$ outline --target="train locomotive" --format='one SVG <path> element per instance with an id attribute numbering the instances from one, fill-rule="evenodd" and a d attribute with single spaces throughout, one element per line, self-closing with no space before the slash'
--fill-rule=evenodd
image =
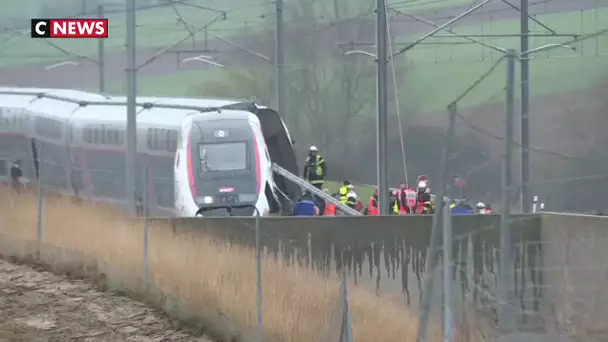
<path id="1" fill-rule="evenodd" d="M 126 105 L 116 105 L 126 101 L 125 97 L 109 96 L 72 90 L 26 88 L 0 88 L 0 177 L 6 177 L 12 161 L 19 160 L 25 177 L 35 179 L 39 175 L 44 185 L 72 192 L 93 201 L 126 201 L 125 171 L 126 167 Z M 293 142 L 280 116 L 275 111 L 246 101 L 212 99 L 137 97 L 137 168 L 148 172 L 149 207 L 152 214 L 160 215 L 195 216 L 196 212 L 191 205 L 187 206 L 184 198 L 193 198 L 190 186 L 188 195 L 179 185 L 182 169 L 177 166 L 183 154 L 175 152 L 187 145 L 182 142 L 187 135 L 183 129 L 189 123 L 204 121 L 211 127 L 232 117 L 248 118 L 250 139 L 246 141 L 247 151 L 258 151 L 262 157 L 246 157 L 246 165 L 259 165 L 260 171 L 249 169 L 249 178 L 255 176 L 256 201 L 243 201 L 252 204 L 263 214 L 281 212 L 300 191 L 279 176 L 273 176 L 270 164 L 275 162 L 287 169 L 297 172 Z M 202 193 L 214 187 L 223 191 L 242 188 L 238 170 L 208 176 L 200 171 L 196 184 Z M 142 172 L 137 173 L 138 194 L 142 193 L 144 177 Z M 195 205 L 203 206 L 207 200 L 204 195 L 201 202 L 194 198 Z M 206 148 L 210 157 L 216 152 Z M 235 204 L 229 201 L 226 205 Z"/>

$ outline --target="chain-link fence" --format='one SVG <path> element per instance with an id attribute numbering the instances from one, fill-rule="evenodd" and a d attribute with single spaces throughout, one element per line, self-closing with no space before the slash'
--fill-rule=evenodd
<path id="1" fill-rule="evenodd" d="M 142 219 L 134 220 L 125 216 L 119 208 L 104 202 L 90 203 L 52 190 L 51 183 L 44 182 L 47 163 L 39 163 L 40 182 L 32 181 L 6 187 L 1 193 L 0 235 L 2 235 L 0 254 L 50 265 L 53 269 L 100 280 L 98 285 L 117 291 L 124 291 L 153 304 L 184 320 L 196 319 L 206 333 L 221 340 L 243 339 L 248 340 L 330 341 L 353 341 L 352 319 L 348 309 L 348 296 L 362 297 L 360 294 L 349 295 L 345 268 L 338 267 L 336 272 L 319 272 L 316 267 L 324 268 L 321 254 L 313 251 L 325 248 L 309 232 L 283 233 L 279 227 L 251 218 L 213 221 L 208 219 L 179 220 L 153 219 L 149 217 L 150 193 L 151 186 L 143 187 Z M 357 303 L 370 313 L 377 305 L 364 296 Z M 43 147 L 37 151 L 42 162 L 45 151 Z M 145 185 L 147 180 L 144 172 L 142 179 Z M 45 331 L 46 336 L 52 335 L 53 331 Z M 366 334 L 376 334 L 372 328 Z"/>

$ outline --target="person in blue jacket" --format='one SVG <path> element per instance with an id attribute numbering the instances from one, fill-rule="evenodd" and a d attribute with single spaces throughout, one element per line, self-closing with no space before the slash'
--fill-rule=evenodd
<path id="1" fill-rule="evenodd" d="M 296 202 L 295 208 L 294 206 L 293 216 L 316 216 L 318 213 L 318 207 L 317 207 L 313 197 L 308 191 Z"/>
<path id="2" fill-rule="evenodd" d="M 473 208 L 469 205 L 462 203 L 461 203 L 452 207 L 451 210 L 452 214 L 457 214 L 455 215 L 464 214 L 474 214 L 474 212 Z"/>

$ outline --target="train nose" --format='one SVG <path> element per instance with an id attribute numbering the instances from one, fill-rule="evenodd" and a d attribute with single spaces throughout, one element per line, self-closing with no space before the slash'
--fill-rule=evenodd
<path id="1" fill-rule="evenodd" d="M 241 207 L 237 206 L 233 207 L 229 206 L 222 207 L 218 206 L 203 206 L 199 207 L 199 210 L 195 216 L 212 217 L 240 216 L 253 216 L 255 213 L 255 207 L 252 205 L 246 205 L 248 206 Z"/>

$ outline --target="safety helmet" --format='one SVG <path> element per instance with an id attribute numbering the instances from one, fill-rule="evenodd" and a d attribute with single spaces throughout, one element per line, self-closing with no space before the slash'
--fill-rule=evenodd
<path id="1" fill-rule="evenodd" d="M 316 146 L 312 145 L 311 147 L 310 145 L 309 151 L 312 152 L 317 152 L 318 150 Z"/>
<path id="2" fill-rule="evenodd" d="M 420 181 L 418 184 L 418 188 L 425 188 L 427 187 L 427 183 L 424 181 Z"/>
<path id="3" fill-rule="evenodd" d="M 483 209 L 485 208 L 485 204 L 482 202 L 478 202 L 476 206 L 478 209 Z"/>

